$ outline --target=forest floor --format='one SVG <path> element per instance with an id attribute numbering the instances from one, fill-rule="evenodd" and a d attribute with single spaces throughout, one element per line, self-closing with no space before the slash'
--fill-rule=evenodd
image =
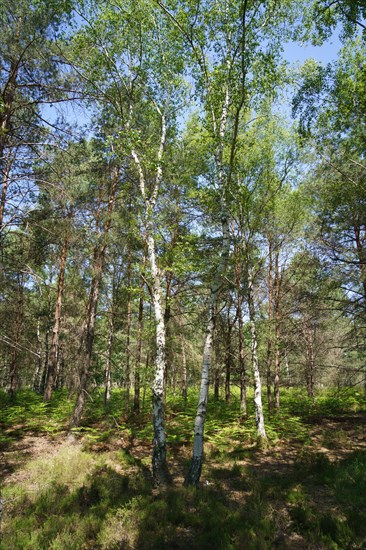
<path id="1" fill-rule="evenodd" d="M 3 507 L 0 542 L 0 549 L 165 549 L 321 549 L 366 548 L 366 397 L 355 392 L 337 395 L 324 394 L 311 401 L 295 390 L 289 390 L 284 394 L 281 412 L 266 419 L 270 444 L 267 449 L 257 448 L 252 410 L 246 420 L 238 418 L 236 398 L 228 404 L 222 401 L 210 403 L 206 432 L 206 457 L 199 490 L 181 486 L 191 451 L 190 436 L 196 395 L 184 406 L 179 397 L 170 396 L 167 405 L 167 427 L 170 468 L 173 480 L 172 486 L 161 493 L 152 487 L 150 474 L 151 426 L 149 407 L 145 407 L 139 416 L 125 414 L 120 391 L 106 410 L 97 396 L 90 404 L 83 425 L 71 441 L 64 428 L 73 403 L 63 394 L 56 395 L 51 405 L 45 405 L 40 398 L 24 391 L 12 404 L 5 395 L 1 395 L 2 416 L 1 421 L 0 478 Z"/>

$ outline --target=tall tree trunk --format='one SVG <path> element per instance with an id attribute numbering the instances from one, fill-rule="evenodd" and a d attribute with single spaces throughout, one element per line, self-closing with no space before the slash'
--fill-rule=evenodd
<path id="1" fill-rule="evenodd" d="M 210 311 L 210 318 L 207 329 L 203 354 L 201 379 L 201 383 L 198 406 L 194 428 L 194 435 L 193 454 L 188 473 L 185 479 L 185 484 L 197 486 L 201 475 L 203 460 L 203 447 L 204 425 L 208 399 L 209 376 L 211 361 L 213 335 L 215 323 L 215 308 L 211 306 Z"/>
<path id="2" fill-rule="evenodd" d="M 131 336 L 131 293 L 130 289 L 131 285 L 131 256 L 130 251 L 128 255 L 127 266 L 127 285 L 128 289 L 127 302 L 127 315 L 126 338 L 126 363 L 125 378 L 126 400 L 126 412 L 128 413 L 130 405 L 131 374 L 131 342 L 130 344 Z"/>
<path id="3" fill-rule="evenodd" d="M 266 375 L 267 391 L 268 411 L 271 412 L 273 407 L 272 398 L 272 367 L 273 351 L 272 349 L 273 345 L 272 334 L 273 326 L 272 328 L 273 320 L 273 259 L 272 242 L 270 237 L 269 240 L 269 259 L 268 282 L 268 325 L 267 348 L 267 355 L 266 360 L 267 368 Z"/>
<path id="4" fill-rule="evenodd" d="M 246 380 L 245 352 L 244 345 L 243 320 L 243 313 L 242 309 L 243 301 L 241 287 L 241 262 L 239 256 L 239 250 L 238 246 L 235 246 L 235 258 L 236 262 L 235 267 L 235 275 L 237 298 L 237 308 L 236 317 L 238 321 L 238 344 L 239 364 L 240 386 L 240 412 L 244 419 L 247 415 L 247 399 L 246 395 L 247 391 Z"/>
<path id="5" fill-rule="evenodd" d="M 50 310 L 51 306 L 50 301 L 50 295 L 49 293 L 48 302 L 48 311 L 46 329 L 44 337 L 44 352 L 43 357 L 44 359 L 42 367 L 42 371 L 40 385 L 40 394 L 44 394 L 46 382 L 48 374 L 49 364 L 49 355 L 50 349 L 49 344 L 51 327 Z"/>
<path id="6" fill-rule="evenodd" d="M 166 363 L 165 358 L 166 341 L 164 317 L 162 305 L 162 299 L 161 282 L 156 262 L 155 243 L 151 223 L 148 231 L 147 242 L 148 255 L 153 282 L 153 301 L 155 317 L 156 331 L 156 364 L 152 392 L 153 390 L 153 416 L 154 432 L 152 464 L 154 484 L 159 485 L 165 485 L 170 481 L 166 459 L 166 441 L 164 411 L 164 387 Z"/>
<path id="7" fill-rule="evenodd" d="M 11 360 L 9 370 L 8 393 L 13 398 L 19 386 L 19 360 L 20 342 L 24 321 L 24 278 L 22 274 L 18 274 L 18 285 L 17 290 L 18 294 L 17 299 L 17 307 L 15 319 L 15 325 L 13 334 L 12 345 Z"/>
<path id="8" fill-rule="evenodd" d="M 307 391 L 308 397 L 313 398 L 314 396 L 314 372 L 315 368 L 314 345 L 314 329 L 310 319 L 306 319 L 304 329 L 305 348 L 306 368 L 305 374 Z"/>
<path id="9" fill-rule="evenodd" d="M 244 419 L 247 415 L 247 386 L 246 375 L 245 354 L 244 343 L 243 324 L 242 301 L 241 292 L 238 296 L 238 309 L 237 313 L 238 319 L 238 341 L 239 361 L 240 383 L 240 412 Z"/>
<path id="10" fill-rule="evenodd" d="M 182 362 L 182 370 L 181 387 L 182 397 L 185 403 L 187 400 L 188 395 L 187 376 L 187 363 L 186 359 L 185 340 L 183 331 L 181 329 L 180 336 L 180 343 Z"/>
<path id="11" fill-rule="evenodd" d="M 170 268 L 166 275 L 166 283 L 165 306 L 164 317 L 166 340 L 166 363 L 165 367 L 164 388 L 164 398 L 165 400 L 168 383 L 168 378 L 170 373 L 172 362 L 170 341 L 171 337 L 171 332 L 170 328 L 171 322 L 171 287 L 173 274 Z"/>
<path id="12" fill-rule="evenodd" d="M 221 370 L 222 368 L 222 354 L 220 338 L 218 337 L 220 330 L 216 328 L 216 338 L 214 338 L 213 350 L 214 356 L 214 362 L 213 360 L 214 368 L 213 378 L 214 390 L 214 397 L 215 401 L 218 401 L 220 397 Z"/>
<path id="13" fill-rule="evenodd" d="M 225 369 L 225 398 L 226 402 L 230 402 L 231 393 L 230 382 L 231 378 L 232 362 L 232 341 L 231 343 L 232 335 L 232 325 L 230 321 L 230 312 L 228 307 L 228 317 L 226 341 L 226 346 Z"/>
<path id="14" fill-rule="evenodd" d="M 0 112 L 0 166 L 3 167 L 4 163 L 4 158 L 5 149 L 9 134 L 9 131 L 11 127 L 11 119 L 13 111 L 13 105 L 17 86 L 17 82 L 20 60 L 17 62 L 11 61 L 9 77 L 3 89 L 1 96 L 2 104 L 2 108 Z"/>
<path id="15" fill-rule="evenodd" d="M 209 308 L 209 318 L 206 331 L 202 362 L 201 381 L 198 405 L 197 410 L 194 427 L 194 440 L 192 457 L 189 470 L 185 479 L 185 485 L 190 485 L 197 486 L 199 482 L 201 474 L 203 461 L 204 439 L 204 429 L 208 398 L 209 380 L 211 364 L 213 339 L 216 319 L 216 314 L 218 302 L 229 258 L 230 244 L 230 235 L 229 222 L 226 210 L 225 203 L 222 206 L 221 218 L 222 222 L 222 233 L 223 237 L 221 258 L 217 269 L 213 286 L 211 290 Z"/>
<path id="16" fill-rule="evenodd" d="M 154 212 L 163 175 L 162 160 L 166 142 L 166 119 L 164 114 L 157 108 L 162 123 L 160 141 L 157 157 L 157 165 L 155 179 L 152 194 L 148 196 L 144 172 L 137 152 L 132 149 L 132 155 L 138 171 L 141 194 L 145 204 L 145 224 L 146 230 L 147 252 L 153 285 L 152 293 L 155 317 L 156 335 L 156 360 L 152 387 L 153 425 L 154 431 L 152 461 L 152 472 L 155 485 L 167 485 L 170 481 L 166 457 L 166 445 L 164 399 L 164 385 L 166 365 L 166 338 L 164 318 L 162 303 L 161 277 L 157 264 L 155 243 Z"/>
<path id="17" fill-rule="evenodd" d="M 145 279 L 146 255 L 144 250 L 141 275 L 140 294 L 138 312 L 137 344 L 136 355 L 136 359 L 134 373 L 134 411 L 139 413 L 140 407 L 140 396 L 141 374 L 142 345 L 143 327 L 144 294 Z"/>
<path id="18" fill-rule="evenodd" d="M 2 176 L 2 187 L 0 203 L 0 237 L 4 226 L 4 218 L 7 196 L 8 189 L 9 183 L 10 171 L 12 163 L 11 155 L 11 151 L 9 151 L 6 161 L 0 165 L 4 164 L 4 170 Z"/>
<path id="19" fill-rule="evenodd" d="M 106 405 L 110 400 L 111 394 L 112 372 L 112 353 L 113 347 L 114 325 L 114 317 L 113 304 L 112 306 L 112 310 L 110 315 L 109 324 L 108 340 L 107 349 L 106 365 L 105 374 L 105 387 L 104 404 Z"/>
<path id="20" fill-rule="evenodd" d="M 49 356 L 48 369 L 44 393 L 44 401 L 50 401 L 54 385 L 57 368 L 59 347 L 60 327 L 61 320 L 62 300 L 63 295 L 68 248 L 68 236 L 66 236 L 61 251 L 59 271 L 56 300 L 54 319 L 51 344 Z M 68 214 L 68 221 L 71 221 L 72 213 Z"/>
<path id="21" fill-rule="evenodd" d="M 18 62 L 11 61 L 9 77 L 5 84 L 0 98 L 2 105 L 0 111 L 0 176 L 2 179 L 2 187 L 0 203 L 0 236 L 3 229 L 5 209 L 9 182 L 9 178 L 12 161 L 11 158 L 11 151 L 5 159 L 5 150 L 8 143 L 11 127 L 11 120 L 13 112 L 13 105 L 15 97 L 20 59 Z"/>
<path id="22" fill-rule="evenodd" d="M 38 342 L 37 351 L 38 354 L 37 361 L 35 372 L 33 380 L 33 389 L 37 394 L 40 390 L 40 379 L 42 367 L 42 342 L 40 334 L 40 317 L 38 317 L 37 324 L 37 344 Z"/>
<path id="23" fill-rule="evenodd" d="M 65 361 L 65 360 L 62 347 L 60 344 L 59 349 L 59 359 L 57 365 L 55 384 L 56 389 L 62 389 L 64 386 Z"/>
<path id="24" fill-rule="evenodd" d="M 70 429 L 78 427 L 80 423 L 84 408 L 90 367 L 91 363 L 95 331 L 95 326 L 100 289 L 104 268 L 108 234 L 111 224 L 111 217 L 114 207 L 119 173 L 118 169 L 115 169 L 110 187 L 107 212 L 107 218 L 104 224 L 100 238 L 100 244 L 97 244 L 94 250 L 93 267 L 92 269 L 93 273 L 91 287 L 89 295 L 86 324 L 81 344 L 82 348 L 82 363 L 79 378 L 79 386 L 72 418 L 70 424 Z M 98 208 L 100 210 L 100 202 Z"/>
<path id="25" fill-rule="evenodd" d="M 275 409 L 278 411 L 280 407 L 280 377 L 281 355 L 281 324 L 280 305 L 280 291 L 281 281 L 279 269 L 279 251 L 277 247 L 275 254 L 275 266 L 274 289 L 274 300 L 275 334 L 275 358 L 274 381 L 274 401 Z"/>
<path id="26" fill-rule="evenodd" d="M 262 401 L 262 391 L 259 367 L 258 354 L 257 350 L 258 346 L 255 318 L 255 311 L 253 293 L 253 270 L 251 267 L 248 271 L 248 294 L 247 292 L 248 300 L 251 337 L 252 365 L 254 380 L 254 399 L 256 419 L 257 435 L 260 444 L 266 444 L 267 438 L 265 428 Z"/>
<path id="27" fill-rule="evenodd" d="M 185 478 L 185 485 L 197 486 L 200 479 L 203 461 L 204 439 L 204 427 L 207 407 L 213 340 L 216 318 L 217 307 L 229 259 L 230 249 L 230 224 L 226 200 L 226 194 L 227 186 L 230 182 L 234 160 L 238 124 L 240 111 L 244 101 L 244 97 L 240 106 L 237 110 L 234 127 L 234 135 L 231 145 L 231 156 L 229 166 L 229 174 L 225 177 L 223 166 L 224 141 L 228 116 L 230 99 L 230 91 L 227 85 L 225 92 L 225 98 L 222 108 L 221 116 L 218 122 L 212 109 L 213 123 L 213 129 L 218 139 L 218 144 L 215 154 L 215 162 L 221 194 L 220 201 L 220 212 L 222 235 L 221 257 L 216 271 L 213 285 L 210 292 L 209 315 L 204 346 L 202 363 L 200 393 L 194 427 L 194 437 L 192 457 L 189 470 Z"/>

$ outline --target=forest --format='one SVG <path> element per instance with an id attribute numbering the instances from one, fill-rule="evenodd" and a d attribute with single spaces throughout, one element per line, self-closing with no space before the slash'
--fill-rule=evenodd
<path id="1" fill-rule="evenodd" d="M 0 7 L 0 408 L 0 548 L 5 550 L 150 549 L 365 549 L 366 543 L 366 1 L 357 0 L 2 0 Z"/>

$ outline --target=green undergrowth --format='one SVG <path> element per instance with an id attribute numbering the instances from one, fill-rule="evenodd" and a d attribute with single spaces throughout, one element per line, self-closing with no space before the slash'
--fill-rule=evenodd
<path id="1" fill-rule="evenodd" d="M 298 468 L 291 468 L 283 473 L 269 474 L 265 470 L 261 475 L 239 464 L 225 464 L 208 472 L 210 481 L 198 488 L 173 487 L 159 493 L 152 490 L 150 480 L 145 468 L 125 452 L 116 451 L 97 455 L 84 450 L 80 444 L 70 445 L 65 443 L 56 456 L 46 459 L 36 459 L 29 462 L 23 473 L 23 483 L 7 485 L 2 494 L 5 509 L 0 549 L 110 549 L 204 549 L 214 548 L 235 549 L 240 548 L 257 549 L 286 548 L 291 537 L 298 536 L 303 548 L 362 548 L 366 537 L 366 521 L 364 498 L 366 486 L 366 454 L 358 452 L 335 465 L 315 454 Z"/>
<path id="2" fill-rule="evenodd" d="M 50 404 L 43 404 L 41 397 L 26 391 L 20 392 L 12 402 L 4 394 L 0 395 L 2 437 L 2 450 L 13 459 L 13 476 L 0 490 L 4 508 L 0 541 L 0 549 L 94 549 L 222 549 L 323 548 L 327 549 L 362 548 L 366 547 L 366 451 L 353 449 L 347 430 L 350 422 L 354 433 L 362 435 L 364 424 L 357 425 L 358 418 L 365 410 L 365 397 L 357 392 L 338 394 L 324 392 L 313 400 L 297 390 L 284 390 L 281 395 L 281 412 L 265 417 L 270 446 L 267 450 L 257 449 L 252 398 L 250 394 L 248 416 L 244 419 L 239 416 L 239 398 L 235 391 L 230 402 L 210 398 L 206 426 L 206 456 L 200 489 L 184 488 L 180 482 L 160 493 L 151 487 L 150 460 L 152 432 L 150 403 L 148 397 L 139 415 L 127 410 L 123 391 L 116 390 L 108 406 L 104 407 L 101 391 L 96 390 L 91 396 L 81 427 L 75 431 L 76 442 L 70 443 L 65 436 L 73 403 L 64 392 L 56 392 Z M 182 476 L 189 460 L 197 393 L 192 390 L 185 404 L 179 395 L 168 394 L 166 411 L 169 463 L 175 462 L 175 476 Z M 15 445 L 29 434 L 43 438 L 45 449 L 22 455 Z M 312 431 L 323 423 L 318 440 L 312 437 Z M 291 448 L 292 460 L 284 461 L 283 457 Z M 337 458 L 328 457 L 323 448 L 331 450 Z M 327 419 L 338 422 L 335 427 L 326 423 Z"/>
<path id="3" fill-rule="evenodd" d="M 331 417 L 354 413 L 366 409 L 365 395 L 355 392 L 323 392 L 314 399 L 308 398 L 303 391 L 293 389 L 281 391 L 281 410 L 276 414 L 265 414 L 267 433 L 270 441 L 275 442 L 281 439 L 296 439 L 301 442 L 306 442 L 308 438 L 308 426 L 319 417 Z M 0 421 L 2 429 L 0 443 L 12 442 L 26 432 L 56 434 L 67 430 L 74 402 L 65 391 L 55 392 L 50 403 L 44 403 L 41 396 L 29 390 L 24 390 L 17 393 L 12 401 L 4 392 L 0 392 Z M 102 392 L 96 388 L 88 401 L 82 424 L 74 433 L 88 436 L 90 440 L 103 441 L 120 432 L 143 441 L 152 441 L 151 407 L 149 395 L 145 400 L 139 415 L 127 410 L 123 391 L 118 389 L 114 391 L 110 402 L 105 407 Z M 227 449 L 228 441 L 234 445 L 253 444 L 256 440 L 253 400 L 249 391 L 248 400 L 248 414 L 244 420 L 239 414 L 239 395 L 234 391 L 230 402 L 210 398 L 205 428 L 206 440 L 219 448 Z M 179 396 L 172 394 L 168 395 L 166 406 L 167 437 L 169 444 L 178 445 L 190 443 L 198 395 L 197 390 L 192 390 L 185 404 Z"/>

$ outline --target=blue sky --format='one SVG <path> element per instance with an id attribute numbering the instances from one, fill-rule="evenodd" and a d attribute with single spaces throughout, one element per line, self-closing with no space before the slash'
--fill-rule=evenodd
<path id="1" fill-rule="evenodd" d="M 312 58 L 325 64 L 335 60 L 342 45 L 339 39 L 339 34 L 336 30 L 328 41 L 320 46 L 313 46 L 310 44 L 301 45 L 297 42 L 290 42 L 285 44 L 284 49 L 284 55 L 288 62 L 293 63 L 298 63 L 302 64 L 306 59 Z"/>

